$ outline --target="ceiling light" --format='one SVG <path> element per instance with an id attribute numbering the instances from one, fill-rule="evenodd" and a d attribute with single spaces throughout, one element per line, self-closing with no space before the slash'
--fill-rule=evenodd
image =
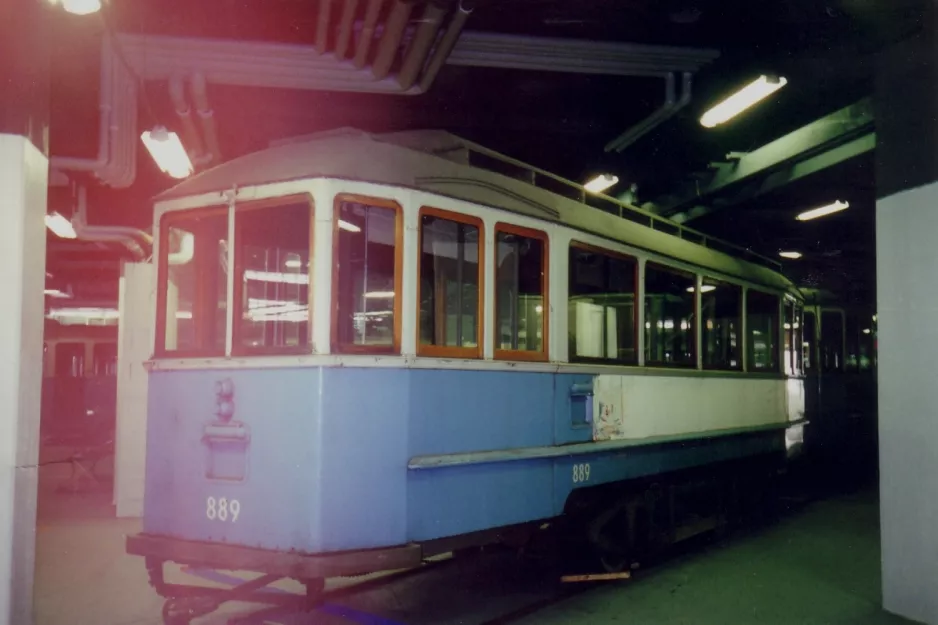
<path id="1" fill-rule="evenodd" d="M 717 287 L 713 285 L 704 285 L 700 288 L 701 293 L 705 293 L 710 292 L 716 289 Z M 691 286 L 686 289 L 687 292 L 692 293 L 695 291 L 695 287 Z"/>
<path id="2" fill-rule="evenodd" d="M 47 296 L 55 298 L 71 298 L 70 294 L 59 289 L 45 289 L 43 293 Z"/>
<path id="3" fill-rule="evenodd" d="M 245 270 L 244 275 L 244 280 L 251 280 L 267 282 L 302 285 L 307 285 L 309 280 L 308 274 L 275 272 L 252 270 Z"/>
<path id="4" fill-rule="evenodd" d="M 373 292 L 368 292 L 364 293 L 364 298 L 392 298 L 396 295 L 394 291 L 375 291 Z"/>
<path id="5" fill-rule="evenodd" d="M 726 122 L 786 85 L 788 80 L 783 77 L 771 77 L 763 75 L 710 109 L 700 118 L 700 122 L 704 127 L 711 128 Z"/>
<path id="6" fill-rule="evenodd" d="M 803 255 L 799 252 L 795 251 L 780 251 L 778 256 L 788 259 L 800 259 Z"/>
<path id="7" fill-rule="evenodd" d="M 871 334 L 871 330 L 868 328 L 866 328 L 862 330 L 862 333 L 866 335 Z"/>
<path id="8" fill-rule="evenodd" d="M 302 261 L 298 259 L 290 259 L 285 261 L 285 267 L 290 268 L 302 268 Z"/>
<path id="9" fill-rule="evenodd" d="M 796 219 L 800 221 L 805 221 L 829 215 L 849 208 L 849 202 L 842 202 L 838 200 L 831 204 L 803 212 L 797 215 Z"/>
<path id="10" fill-rule="evenodd" d="M 101 9 L 101 0 L 50 0 L 50 4 L 54 5 L 61 4 L 65 11 L 78 15 L 85 15 L 97 12 Z"/>
<path id="11" fill-rule="evenodd" d="M 600 174 L 589 181 L 583 186 L 586 190 L 592 193 L 600 193 L 608 189 L 620 181 L 617 176 L 609 174 Z"/>
<path id="12" fill-rule="evenodd" d="M 152 130 L 141 133 L 141 139 L 159 168 L 172 177 L 179 179 L 185 178 L 193 172 L 193 166 L 177 134 L 169 131 L 165 127 L 157 126 Z"/>
<path id="13" fill-rule="evenodd" d="M 340 229 L 355 233 L 362 232 L 360 227 L 340 219 L 338 223 Z"/>
<path id="14" fill-rule="evenodd" d="M 57 212 L 45 215 L 45 223 L 48 228 L 60 238 L 73 239 L 77 238 L 76 232 L 70 221 Z"/>

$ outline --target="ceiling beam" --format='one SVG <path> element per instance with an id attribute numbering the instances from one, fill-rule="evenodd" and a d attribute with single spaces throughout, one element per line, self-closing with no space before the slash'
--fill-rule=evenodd
<path id="1" fill-rule="evenodd" d="M 865 98 L 802 127 L 751 152 L 734 155 L 729 161 L 712 165 L 712 171 L 703 177 L 697 176 L 679 186 L 677 191 L 645 204 L 644 208 L 680 221 L 687 221 L 755 197 L 872 150 L 875 145 L 873 110 L 871 98 Z"/>

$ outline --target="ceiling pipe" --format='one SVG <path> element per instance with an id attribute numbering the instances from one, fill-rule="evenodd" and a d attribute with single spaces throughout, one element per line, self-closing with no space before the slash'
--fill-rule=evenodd
<path id="1" fill-rule="evenodd" d="M 351 39 L 354 18 L 359 4 L 359 0 L 345 0 L 336 37 L 336 44 L 334 54 L 339 60 L 343 60 L 347 58 Z"/>
<path id="2" fill-rule="evenodd" d="M 190 157 L 193 162 L 199 161 L 204 151 L 203 143 L 192 116 L 192 110 L 186 98 L 184 79 L 177 75 L 171 78 L 169 82 L 169 90 L 176 114 L 183 128 L 184 144 L 188 146 L 188 150 Z"/>
<path id="3" fill-rule="evenodd" d="M 142 261 L 147 259 L 152 249 L 152 237 L 144 231 L 128 227 L 112 226 L 90 226 L 87 222 L 87 203 L 86 190 L 83 186 L 78 189 L 77 210 L 70 221 L 76 233 L 76 238 L 80 240 L 103 242 L 114 242 L 122 244 L 131 253 L 135 260 Z"/>
<path id="4" fill-rule="evenodd" d="M 460 1 L 458 6 L 443 35 L 433 52 L 427 65 L 420 83 L 420 90 L 424 92 L 429 90 L 442 66 L 451 53 L 460 37 L 466 22 L 473 9 L 465 9 Z"/>
<path id="5" fill-rule="evenodd" d="M 444 8 L 430 1 L 424 9 L 421 20 L 409 49 L 406 54 L 398 76 L 398 82 L 405 91 L 412 87 L 425 63 L 431 47 L 434 42 L 441 27 L 446 12 Z"/>
<path id="6" fill-rule="evenodd" d="M 364 68 L 367 62 L 368 55 L 375 36 L 376 27 L 384 0 L 368 0 L 365 17 L 359 38 L 353 62 L 355 68 L 360 70 Z"/>
<path id="7" fill-rule="evenodd" d="M 614 139 L 605 146 L 605 152 L 615 151 L 621 152 L 644 136 L 669 119 L 686 106 L 691 101 L 692 76 L 689 72 L 685 72 L 682 77 L 681 94 L 678 100 L 675 95 L 675 73 L 669 73 L 665 78 L 665 102 L 650 115 Z"/>
<path id="8" fill-rule="evenodd" d="M 197 71 L 192 78 L 191 84 L 193 96 L 198 115 L 201 121 L 208 152 L 207 162 L 221 161 L 221 154 L 213 111 L 209 105 L 205 76 Z"/>
<path id="9" fill-rule="evenodd" d="M 403 0 L 396 0 L 385 25 L 384 33 L 380 41 L 374 62 L 371 67 L 372 74 L 378 81 L 386 78 L 395 59 L 403 37 L 413 5 Z"/>
<path id="10" fill-rule="evenodd" d="M 113 50 L 113 44 L 109 37 L 103 37 L 100 64 L 99 136 L 97 157 L 85 158 L 54 156 L 50 159 L 50 168 L 54 171 L 78 171 L 91 172 L 99 179 L 113 187 L 129 187 L 135 177 L 135 160 L 131 162 L 131 154 L 135 155 L 136 111 L 136 85 L 127 68 L 117 62 Z"/>

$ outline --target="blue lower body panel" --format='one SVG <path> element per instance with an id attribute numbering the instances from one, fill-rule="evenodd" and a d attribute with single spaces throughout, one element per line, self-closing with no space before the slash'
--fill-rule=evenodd
<path id="1" fill-rule="evenodd" d="M 592 429 L 577 416 L 570 389 L 590 378 L 579 374 L 338 367 L 308 367 L 287 369 L 153 371 L 150 378 L 144 532 L 193 541 L 220 542 L 274 550 L 318 553 L 399 545 L 547 518 L 560 514 L 571 491 L 580 488 L 784 449 L 784 430 L 565 455 L 416 470 L 407 468 L 411 457 L 548 447 L 589 442 Z M 234 415 L 226 421 L 216 383 L 223 381 L 230 386 Z"/>

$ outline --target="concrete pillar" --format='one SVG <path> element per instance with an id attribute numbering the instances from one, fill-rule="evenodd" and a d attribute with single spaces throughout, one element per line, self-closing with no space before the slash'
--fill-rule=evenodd
<path id="1" fill-rule="evenodd" d="M 47 195 L 49 90 L 48 57 L 44 32 L 49 6 L 40 0 L 10 0 L 0 2 L 0 123 L 0 294 L 0 407 L 0 518 L 0 624 L 28 625 L 33 622 L 32 611 L 38 466 L 38 446 L 42 371 L 42 350 L 46 236 L 44 222 Z"/>
<path id="2" fill-rule="evenodd" d="M 878 61 L 874 95 L 877 139 L 877 193 L 876 224 L 879 403 L 879 430 L 883 605 L 886 610 L 923 623 L 938 624 L 938 387 L 935 380 L 938 369 L 938 144 L 938 48 L 933 27 L 928 26 L 924 33 L 883 52 Z"/>
<path id="3" fill-rule="evenodd" d="M 146 451 L 146 407 L 148 403 L 148 376 L 144 364 L 152 354 L 154 321 L 156 307 L 155 264 L 124 264 L 120 284 L 119 307 L 117 398 L 117 415 L 115 445 L 115 468 L 114 501 L 118 517 L 142 517 L 143 513 Z"/>

